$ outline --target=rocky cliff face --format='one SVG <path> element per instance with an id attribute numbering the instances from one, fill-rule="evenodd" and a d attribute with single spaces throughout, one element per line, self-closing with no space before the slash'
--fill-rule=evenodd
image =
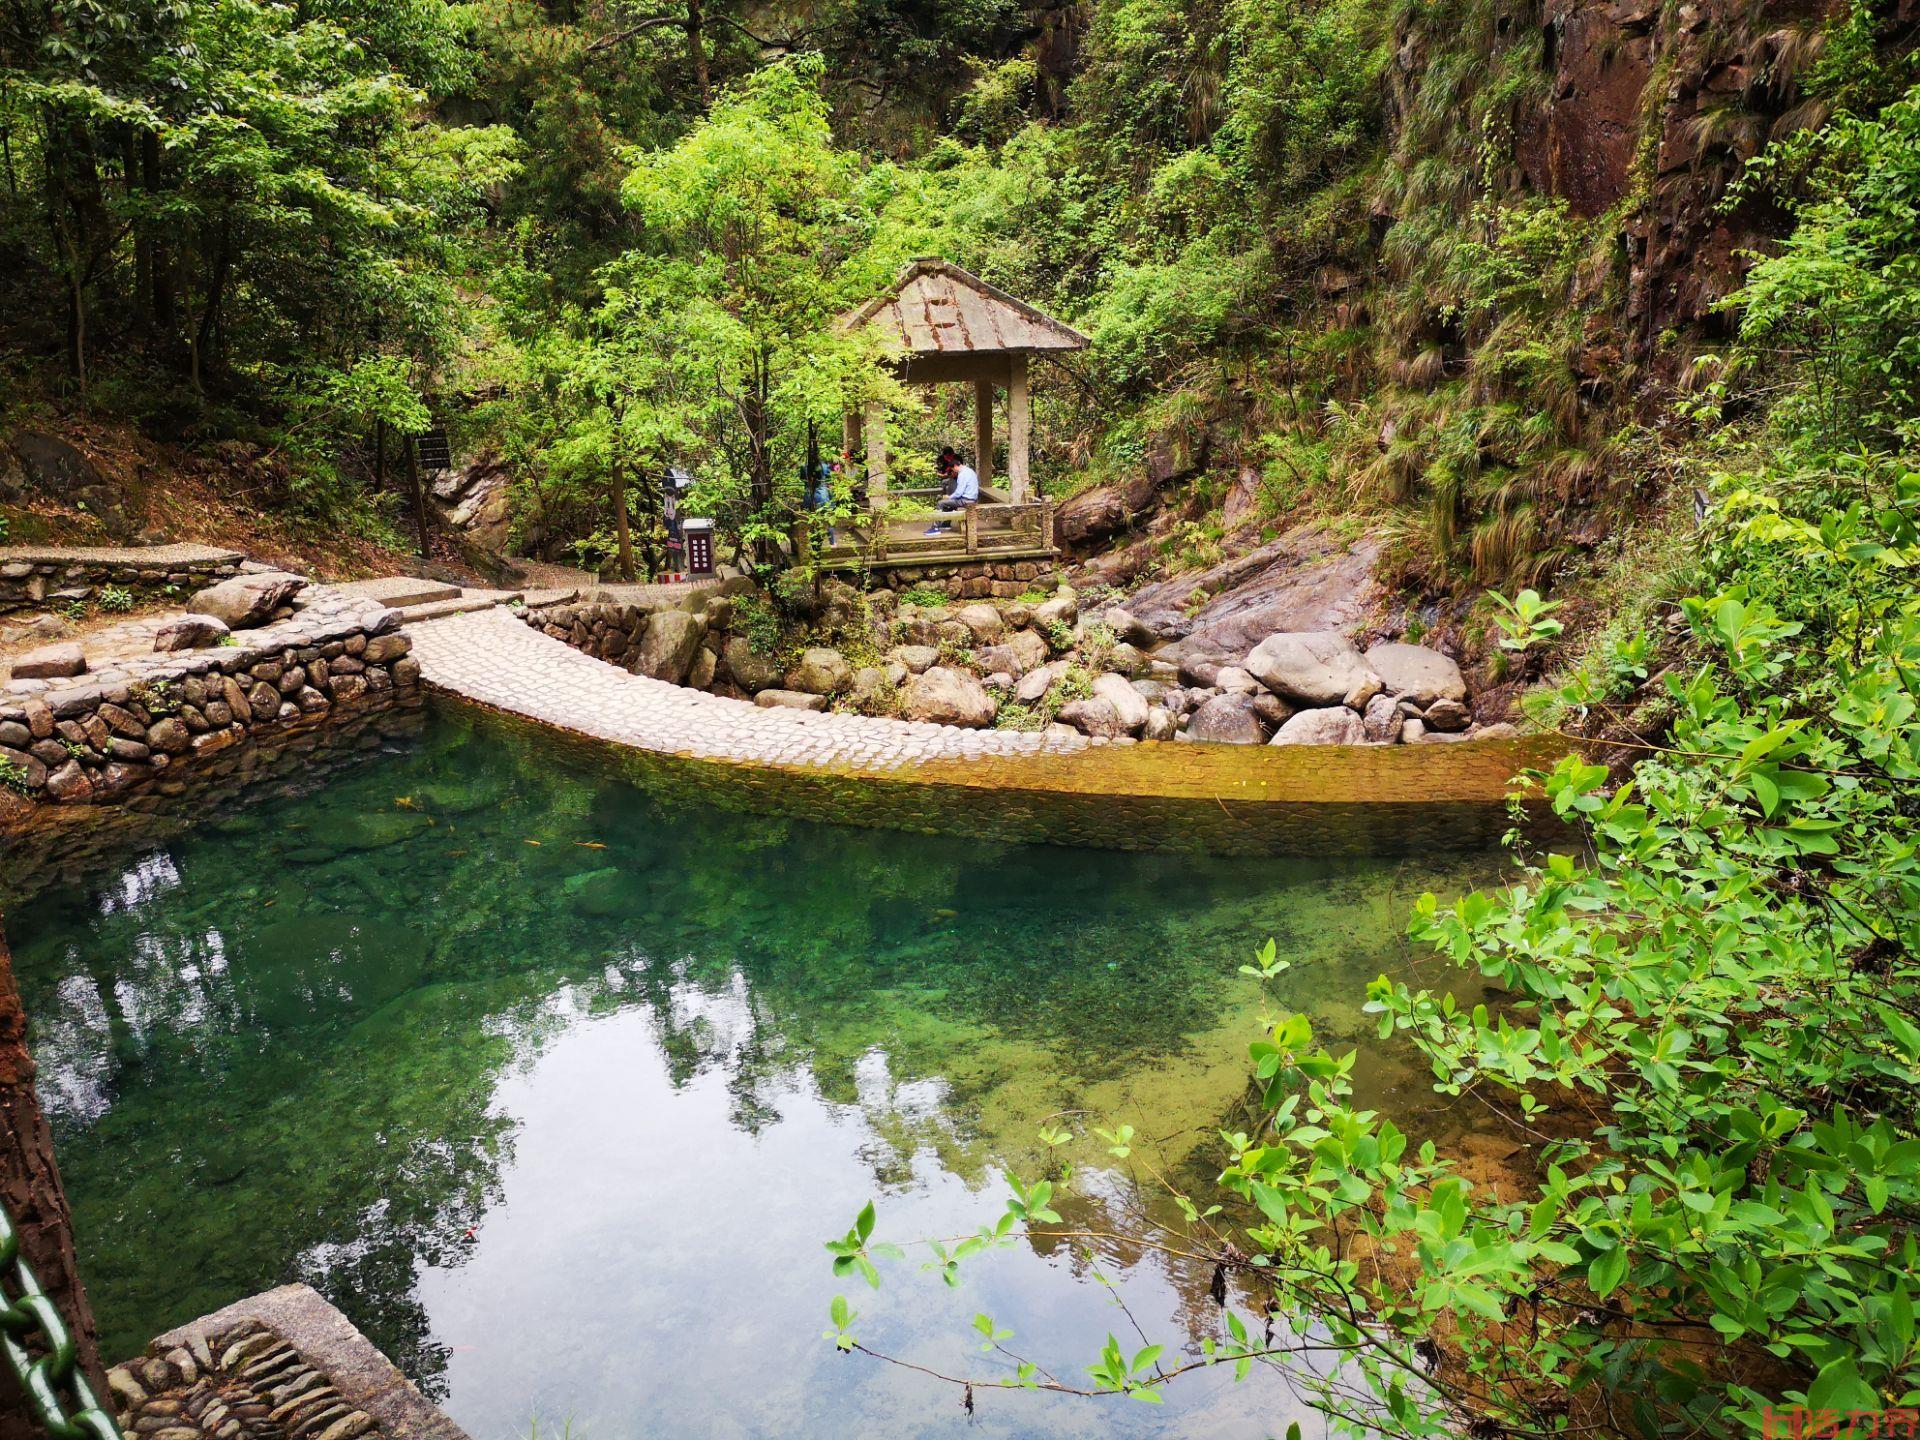
<path id="1" fill-rule="evenodd" d="M 1827 105 L 1806 95 L 1803 83 L 1822 52 L 1825 27 L 1846 11 L 1845 0 L 1547 0 L 1541 15 L 1541 57 L 1548 76 L 1546 99 L 1514 117 L 1513 158 L 1531 189 L 1566 200 L 1575 215 L 1596 218 L 1620 206 L 1629 272 L 1624 338 L 1634 357 L 1645 358 L 1662 329 L 1693 326 L 1714 333 L 1726 322 L 1716 304 L 1737 287 L 1744 269 L 1741 252 L 1779 231 L 1782 217 L 1769 206 L 1751 201 L 1723 212 L 1726 189 L 1739 170 L 1770 141 L 1827 119 Z M 1920 0 L 1902 0 L 1886 9 L 1880 28 L 1883 43 L 1905 44 L 1920 17 Z"/>

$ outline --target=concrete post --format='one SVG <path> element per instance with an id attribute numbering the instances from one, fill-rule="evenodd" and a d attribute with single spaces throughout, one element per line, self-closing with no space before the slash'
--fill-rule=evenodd
<path id="1" fill-rule="evenodd" d="M 982 487 L 989 486 L 993 477 L 993 449 L 994 443 L 993 412 L 995 385 L 991 378 L 981 378 L 975 382 L 975 432 L 976 470 Z"/>
<path id="2" fill-rule="evenodd" d="M 1009 466 L 1008 475 L 1010 499 L 1015 504 L 1026 503 L 1031 499 L 1029 452 L 1031 436 L 1031 416 L 1028 380 L 1028 358 L 1024 353 L 1012 356 L 1009 381 Z"/>
<path id="3" fill-rule="evenodd" d="M 888 487 L 884 405 L 876 401 L 867 404 L 863 427 L 867 454 L 869 508 L 878 511 L 885 507 Z"/>

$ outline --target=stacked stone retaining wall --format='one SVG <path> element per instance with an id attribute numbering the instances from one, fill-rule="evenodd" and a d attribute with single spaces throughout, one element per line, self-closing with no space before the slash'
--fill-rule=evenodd
<path id="1" fill-rule="evenodd" d="M 98 603 L 109 588 L 126 593 L 135 603 L 184 596 L 238 573 L 245 558 L 238 552 L 197 545 L 174 545 L 136 549 L 14 546 L 0 548 L 0 615 Z"/>
<path id="2" fill-rule="evenodd" d="M 871 584 L 897 590 L 934 587 L 955 599 L 1013 599 L 1036 589 L 1050 589 L 1057 579 L 1058 566 L 1036 560 L 927 566 L 907 566 L 875 573 Z"/>
<path id="3" fill-rule="evenodd" d="M 229 645 L 121 659 L 98 673 L 57 680 L 15 679 L 0 688 L 0 825 L 19 807 L 116 799 L 261 733 L 319 723 L 417 698 L 420 672 L 396 611 L 317 586 L 292 616 L 262 628 L 237 631 Z"/>

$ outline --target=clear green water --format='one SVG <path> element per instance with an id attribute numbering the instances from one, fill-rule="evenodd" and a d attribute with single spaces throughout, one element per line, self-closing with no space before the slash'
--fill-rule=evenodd
<path id="1" fill-rule="evenodd" d="M 1398 936 L 1413 898 L 1485 875 L 1485 858 L 1329 863 L 1074 851 L 673 810 L 610 775 L 554 763 L 532 742 L 436 712 L 415 744 L 340 774 L 318 795 L 276 798 L 16 908 L 7 918 L 95 1305 L 115 1358 L 167 1327 L 271 1284 L 300 1278 L 323 1290 L 480 1440 L 525 1434 L 534 1415 L 589 1436 L 1263 1436 L 1301 1412 L 1280 1377 L 1195 1377 L 1160 1410 L 1125 1402 L 986 1395 L 970 1429 L 953 1390 L 868 1359 L 838 1356 L 820 1334 L 835 1290 L 820 1243 L 877 1197 L 883 1237 L 955 1236 L 999 1213 L 1004 1172 L 1039 1173 L 1043 1120 L 1132 1120 L 1175 1174 L 1204 1175 L 1218 1127 L 1241 1124 L 1246 1048 L 1263 1002 L 1236 966 L 1268 934 L 1296 961 L 1288 996 L 1333 1035 L 1365 1042 L 1361 985 L 1414 959 Z M 901 1264 L 883 1292 L 852 1294 L 868 1343 L 948 1370 L 991 1371 L 968 1338 L 973 1313 L 990 1310 L 1048 1365 L 1076 1375 L 1108 1330 L 1131 1330 L 1095 1270 L 1118 1280 L 1134 1320 L 1160 1340 L 1212 1333 L 1208 1278 L 1125 1243 L 1167 1217 L 1094 1142 L 1067 1150 L 1081 1168 L 1060 1208 L 1069 1226 L 1115 1232 L 1094 1261 L 1056 1242 L 981 1258 L 956 1292 Z M 1418 1079 L 1373 1055 L 1361 1083 L 1429 1134 L 1447 1123 Z"/>

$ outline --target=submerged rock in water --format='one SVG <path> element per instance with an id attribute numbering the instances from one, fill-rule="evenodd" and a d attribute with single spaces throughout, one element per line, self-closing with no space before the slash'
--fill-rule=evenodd
<path id="1" fill-rule="evenodd" d="M 562 884 L 562 889 L 574 911 L 584 916 L 599 918 L 636 916 L 645 909 L 647 898 L 628 883 L 625 873 L 617 867 L 607 867 L 567 877 Z"/>
<path id="2" fill-rule="evenodd" d="M 349 853 L 383 848 L 409 839 L 432 826 L 431 817 L 414 811 L 397 810 L 361 815 L 328 816 L 316 821 L 300 837 L 304 842 L 302 849 L 317 847 L 335 853 Z"/>

